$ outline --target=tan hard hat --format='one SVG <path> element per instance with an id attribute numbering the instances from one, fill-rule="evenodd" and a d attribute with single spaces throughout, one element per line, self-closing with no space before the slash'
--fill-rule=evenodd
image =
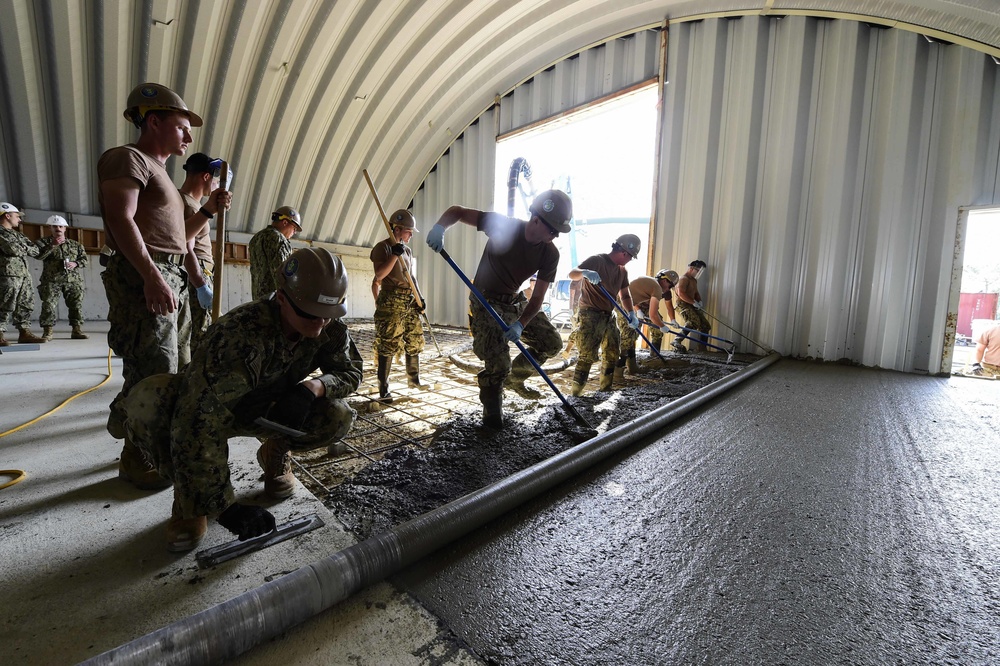
<path id="1" fill-rule="evenodd" d="M 549 226 L 561 233 L 569 233 L 571 229 L 570 222 L 573 216 L 571 199 L 565 193 L 559 190 L 547 190 L 536 196 L 529 209 L 532 214 L 539 217 Z"/>
<path id="2" fill-rule="evenodd" d="M 665 279 L 676 285 L 679 280 L 679 276 L 676 271 L 671 270 L 667 269 L 661 269 L 655 276 L 656 279 Z"/>
<path id="3" fill-rule="evenodd" d="M 614 245 L 629 254 L 633 259 L 636 258 L 641 248 L 641 241 L 639 237 L 633 234 L 625 234 L 616 239 Z"/>
<path id="4" fill-rule="evenodd" d="M 124 118 L 138 127 L 149 111 L 164 110 L 181 112 L 188 116 L 192 127 L 200 127 L 204 124 L 202 118 L 189 109 L 181 97 L 169 88 L 155 83 L 142 83 L 134 88 L 127 98 L 127 106 L 123 113 Z"/>
<path id="5" fill-rule="evenodd" d="M 346 315 L 346 296 L 348 288 L 348 279 L 347 272 L 340 258 L 324 248 L 309 247 L 295 250 L 280 266 L 276 272 L 277 284 L 298 308 L 307 313 L 325 319 L 338 319 Z"/>
<path id="6" fill-rule="evenodd" d="M 415 218 L 407 209 L 401 209 L 394 212 L 389 219 L 391 227 L 400 227 L 405 229 L 409 229 L 415 232 L 419 231 L 415 225 Z"/>
<path id="7" fill-rule="evenodd" d="M 276 222 L 285 218 L 295 224 L 299 231 L 301 231 L 303 227 L 302 226 L 301 217 L 298 211 L 289 206 L 281 206 L 272 213 L 271 218 L 272 222 Z"/>

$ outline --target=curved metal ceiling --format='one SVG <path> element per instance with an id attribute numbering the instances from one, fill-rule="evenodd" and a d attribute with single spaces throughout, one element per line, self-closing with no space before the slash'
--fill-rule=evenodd
<path id="1" fill-rule="evenodd" d="M 1000 17 L 994 0 L 827 1 L 619 0 L 0 0 L 0 23 L 6 27 L 0 46 L 0 198 L 28 208 L 83 214 L 97 214 L 95 165 L 102 150 L 134 140 L 136 131 L 120 116 L 127 94 L 139 81 L 157 81 L 173 87 L 207 121 L 191 148 L 228 158 L 237 172 L 231 229 L 251 233 L 265 225 L 270 211 L 282 204 L 296 205 L 304 214 L 304 238 L 348 245 L 370 245 L 383 231 L 361 172 L 366 167 L 374 178 L 386 209 L 406 206 L 430 169 L 451 144 L 498 97 L 552 63 L 610 37 L 660 23 L 713 15 L 757 13 L 845 14 L 917 30 L 1000 54 Z M 179 183 L 181 160 L 172 160 L 170 170 Z"/>

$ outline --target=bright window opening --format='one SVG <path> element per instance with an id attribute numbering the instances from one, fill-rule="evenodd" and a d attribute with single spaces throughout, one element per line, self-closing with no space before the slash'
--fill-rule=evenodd
<path id="1" fill-rule="evenodd" d="M 969 368 L 975 359 L 976 338 L 983 329 L 995 324 L 1000 306 L 1000 258 L 995 251 L 1000 245 L 1000 209 L 970 211 L 967 224 L 956 334 L 956 343 L 952 359 L 952 372 L 960 373 Z"/>

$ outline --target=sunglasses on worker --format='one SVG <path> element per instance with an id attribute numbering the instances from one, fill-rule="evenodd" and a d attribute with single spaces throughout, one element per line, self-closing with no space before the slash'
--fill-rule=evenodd
<path id="1" fill-rule="evenodd" d="M 298 307 L 287 293 L 287 292 L 282 291 L 286 300 L 296 314 L 303 319 L 313 321 L 322 319 L 323 318 L 304 311 Z"/>

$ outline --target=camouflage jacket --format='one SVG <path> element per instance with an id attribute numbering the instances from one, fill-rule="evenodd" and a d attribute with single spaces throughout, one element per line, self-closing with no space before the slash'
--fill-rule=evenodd
<path id="1" fill-rule="evenodd" d="M 17 230 L 0 227 L 0 276 L 11 277 L 30 277 L 26 257 L 35 257 L 39 256 L 39 250 L 30 240 Z"/>
<path id="2" fill-rule="evenodd" d="M 40 283 L 53 283 L 84 282 L 82 270 L 87 266 L 88 260 L 84 246 L 78 242 L 67 238 L 62 244 L 56 245 L 50 236 L 34 241 L 40 252 L 36 259 L 43 261 L 43 268 Z M 78 266 L 73 269 L 65 269 L 64 261 L 74 261 Z"/>
<path id="3" fill-rule="evenodd" d="M 173 461 L 175 486 L 197 490 L 186 494 L 197 496 L 197 514 L 218 513 L 231 502 L 232 492 L 228 474 L 228 437 L 235 433 L 254 430 L 253 419 L 266 414 L 268 407 L 318 368 L 322 374 L 317 377 L 326 388 L 325 400 L 332 401 L 346 397 L 358 388 L 362 379 L 363 361 L 345 325 L 334 319 L 317 338 L 289 342 L 282 333 L 278 305 L 275 300 L 258 300 L 235 308 L 210 327 L 188 366 L 183 370 L 171 427 L 171 454 Z"/>
<path id="4" fill-rule="evenodd" d="M 253 235 L 248 245 L 249 255 L 251 266 L 251 279 L 252 295 L 255 300 L 262 298 L 276 290 L 275 274 L 282 262 L 290 255 L 292 250 L 290 241 L 273 226 L 269 226 Z"/>

